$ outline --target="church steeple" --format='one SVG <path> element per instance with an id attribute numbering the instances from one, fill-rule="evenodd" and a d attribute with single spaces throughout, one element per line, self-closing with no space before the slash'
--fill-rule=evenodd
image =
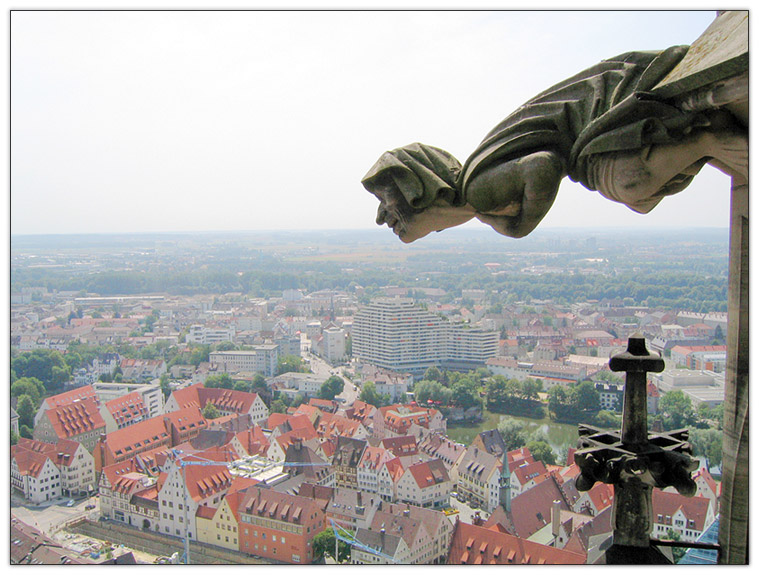
<path id="1" fill-rule="evenodd" d="M 508 462 L 507 451 L 504 449 L 502 457 L 502 467 L 499 482 L 499 505 L 507 512 L 511 511 L 510 477 Z"/>

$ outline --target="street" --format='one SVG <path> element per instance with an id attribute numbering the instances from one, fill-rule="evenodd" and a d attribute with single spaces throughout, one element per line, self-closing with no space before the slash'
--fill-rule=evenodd
<path id="1" fill-rule="evenodd" d="M 450 520 L 455 523 L 457 517 L 461 521 L 472 524 L 474 515 L 475 513 L 479 513 L 483 521 L 488 519 L 487 518 L 491 515 L 484 510 L 478 509 L 474 509 L 466 503 L 458 501 L 454 496 L 450 496 L 450 506 L 459 511 L 459 513 L 457 514 L 448 515 Z"/>
<path id="2" fill-rule="evenodd" d="M 63 497 L 41 505 L 31 505 L 14 493 L 11 497 L 11 511 L 21 521 L 36 528 L 49 535 L 56 531 L 61 525 L 75 519 L 87 516 L 96 519 L 99 514 L 99 496 L 74 498 L 75 503 L 70 508 L 66 505 L 71 497 Z M 90 505 L 95 505 L 93 509 L 85 509 Z"/>
<path id="3" fill-rule="evenodd" d="M 333 367 L 324 360 L 309 352 L 303 352 L 303 357 L 310 363 L 311 371 L 315 374 L 327 378 L 333 375 L 337 375 L 343 379 L 345 383 L 343 391 L 335 399 L 339 401 L 346 407 L 352 406 L 360 393 L 360 389 L 356 388 L 355 384 L 345 376 L 342 367 Z"/>

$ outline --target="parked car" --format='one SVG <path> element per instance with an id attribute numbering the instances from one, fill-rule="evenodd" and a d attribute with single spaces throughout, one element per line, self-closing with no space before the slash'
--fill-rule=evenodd
<path id="1" fill-rule="evenodd" d="M 76 502 L 72 499 L 70 499 L 66 504 L 67 507 L 72 507 L 75 503 Z"/>

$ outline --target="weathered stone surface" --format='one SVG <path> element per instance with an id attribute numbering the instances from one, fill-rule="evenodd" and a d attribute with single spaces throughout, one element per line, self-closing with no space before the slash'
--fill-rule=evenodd
<path id="1" fill-rule="evenodd" d="M 463 165 L 444 150 L 417 143 L 384 153 L 362 180 L 363 186 L 380 200 L 376 223 L 388 225 L 405 242 L 412 242 L 432 232 L 456 226 L 476 217 L 505 236 L 522 237 L 534 230 L 553 205 L 561 180 L 566 176 L 638 212 L 649 213 L 664 197 L 683 191 L 707 161 L 733 177 L 748 178 L 747 125 L 748 58 L 745 13 L 724 13 L 693 46 L 674 46 L 658 52 L 629 52 L 603 61 L 542 92 L 509 115 L 490 132 Z"/>
<path id="2" fill-rule="evenodd" d="M 720 526 L 721 563 L 742 564 L 748 561 L 748 173 L 748 11 L 726 11 L 687 50 L 675 46 L 659 53 L 629 53 L 603 62 L 547 90 L 515 111 L 490 132 L 462 167 L 448 152 L 419 144 L 412 145 L 426 157 L 442 155 L 446 162 L 431 162 L 432 176 L 408 159 L 407 147 L 387 152 L 362 182 L 380 201 L 376 223 L 390 226 L 405 243 L 476 218 L 508 237 L 522 237 L 532 232 L 552 206 L 561 180 L 567 176 L 640 213 L 648 213 L 665 196 L 683 191 L 706 161 L 732 177 L 728 350 L 723 449 L 723 489 Z M 598 90 L 607 95 L 615 90 L 607 82 L 610 76 L 622 78 L 627 89 L 617 101 L 602 97 L 600 106 L 591 105 Z M 588 472 L 583 480 L 590 483 L 613 471 L 588 456 Z M 392 171 L 398 168 L 407 173 L 424 175 L 413 179 L 410 187 Z M 626 174 L 645 174 L 645 178 L 626 179 Z M 440 180 L 447 186 L 434 188 Z M 433 189 L 423 187 L 433 181 Z"/>
<path id="3" fill-rule="evenodd" d="M 732 77 L 746 73 L 748 69 L 749 48 L 748 41 L 748 11 L 729 11 L 720 15 L 690 47 L 686 55 L 660 83 L 652 91 L 659 96 L 668 98 L 677 96 Z"/>
<path id="4" fill-rule="evenodd" d="M 724 405 L 723 466 L 722 489 L 720 509 L 719 560 L 721 564 L 748 564 L 749 494 L 749 318 L 749 232 L 748 217 L 749 195 L 748 185 L 739 185 L 732 188 L 728 301 L 727 365 L 726 392 Z"/>

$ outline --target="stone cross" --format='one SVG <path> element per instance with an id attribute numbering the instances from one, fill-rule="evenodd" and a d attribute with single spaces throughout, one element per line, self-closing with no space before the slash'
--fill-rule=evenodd
<path id="1" fill-rule="evenodd" d="M 621 433 L 580 425 L 580 450 L 575 453 L 575 460 L 582 471 L 576 482 L 578 490 L 587 491 L 598 481 L 614 485 L 614 498 L 612 514 L 613 532 L 613 546 L 605 553 L 608 564 L 653 563 L 668 563 L 667 559 L 650 543 L 653 524 L 652 493 L 654 487 L 662 488 L 673 486 L 683 495 L 692 496 L 697 489 L 690 475 L 698 466 L 697 460 L 692 458 L 687 429 L 658 434 L 649 434 L 647 430 L 647 389 L 646 372 L 663 372 L 664 362 L 660 356 L 649 352 L 641 335 L 637 334 L 629 338 L 627 351 L 610 358 L 610 370 L 626 372 L 623 409 L 623 420 Z"/>

